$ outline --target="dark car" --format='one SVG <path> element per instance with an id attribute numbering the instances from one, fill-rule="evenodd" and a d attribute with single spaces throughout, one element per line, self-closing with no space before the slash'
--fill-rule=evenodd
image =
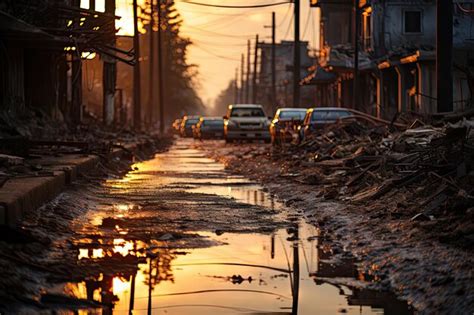
<path id="1" fill-rule="evenodd" d="M 297 136 L 297 130 L 298 126 L 302 123 L 307 111 L 307 108 L 281 108 L 276 111 L 275 116 L 271 123 L 270 128 L 270 132 L 272 144 L 280 144 L 286 142 L 291 142 L 294 136 Z"/>
<path id="2" fill-rule="evenodd" d="M 184 116 L 182 121 L 181 124 L 180 133 L 182 137 L 192 137 L 193 135 L 193 126 L 199 122 L 200 116 Z"/>
<path id="3" fill-rule="evenodd" d="M 350 109 L 334 107 L 323 107 L 319 108 L 311 108 L 307 110 L 305 117 L 302 124 L 299 128 L 299 137 L 302 141 L 306 136 L 319 129 L 322 129 L 328 125 L 335 123 L 341 119 L 346 119 L 354 116 Z"/>
<path id="4" fill-rule="evenodd" d="M 194 131 L 194 137 L 198 139 L 224 139 L 224 122 L 223 118 L 219 117 L 201 117 L 199 121 L 195 126 Z"/>

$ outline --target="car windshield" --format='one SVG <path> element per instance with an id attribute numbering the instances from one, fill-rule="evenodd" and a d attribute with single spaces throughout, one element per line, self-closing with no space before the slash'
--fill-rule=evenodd
<path id="1" fill-rule="evenodd" d="M 329 121 L 336 120 L 343 117 L 347 117 L 352 115 L 350 112 L 346 111 L 325 110 L 324 110 L 316 110 L 312 112 L 312 115 L 311 120 L 314 121 Z"/>
<path id="2" fill-rule="evenodd" d="M 233 108 L 231 112 L 231 117 L 265 117 L 265 115 L 262 109 L 260 108 Z"/>
<path id="3" fill-rule="evenodd" d="M 201 123 L 204 125 L 209 126 L 216 126 L 223 125 L 223 120 L 219 120 L 217 119 L 215 120 L 205 120 Z"/>
<path id="4" fill-rule="evenodd" d="M 188 119 L 185 124 L 188 125 L 192 125 L 196 124 L 199 120 L 197 119 Z"/>
<path id="5" fill-rule="evenodd" d="M 301 120 L 305 117 L 306 113 L 306 111 L 281 111 L 279 115 L 279 118 L 286 119 L 294 119 Z"/>

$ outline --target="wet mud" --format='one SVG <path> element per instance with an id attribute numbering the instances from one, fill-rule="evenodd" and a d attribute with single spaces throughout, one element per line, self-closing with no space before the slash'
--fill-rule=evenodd
<path id="1" fill-rule="evenodd" d="M 191 141 L 179 140 L 167 153 L 157 154 L 153 159 L 135 164 L 132 171 L 121 178 L 114 177 L 104 181 L 84 180 L 42 208 L 25 222 L 21 235 L 8 242 L 1 241 L 0 268 L 2 276 L 0 283 L 0 310 L 6 313 L 117 314 L 317 314 L 412 314 L 413 310 L 406 302 L 399 300 L 391 293 L 369 289 L 368 284 L 377 276 L 361 273 L 357 266 L 361 261 L 344 249 L 331 232 L 309 222 L 310 218 L 302 211 L 278 199 L 249 178 L 228 173 L 224 165 L 206 157 L 206 151 L 194 148 Z"/>
<path id="2" fill-rule="evenodd" d="M 299 211 L 309 223 L 320 228 L 337 253 L 341 250 L 351 252 L 356 258 L 358 272 L 369 288 L 380 291 L 391 291 L 414 307 L 417 314 L 471 314 L 474 310 L 474 279 L 473 271 L 474 259 L 471 251 L 452 245 L 438 241 L 437 221 L 410 220 L 412 216 L 401 212 L 398 216 L 393 215 L 388 205 L 376 212 L 372 211 L 371 204 L 353 204 L 349 201 L 331 199 L 322 197 L 321 191 L 325 188 L 316 183 L 308 184 L 300 180 L 307 170 L 305 166 L 289 168 L 286 164 L 273 160 L 271 146 L 259 144 L 229 145 L 216 141 L 206 143 L 206 145 L 196 142 L 195 147 L 205 150 L 210 157 L 224 164 L 229 172 L 243 175 L 262 184 L 265 190 L 281 198 L 285 204 Z M 394 200 L 403 200 L 405 195 L 394 194 L 390 197 Z"/>

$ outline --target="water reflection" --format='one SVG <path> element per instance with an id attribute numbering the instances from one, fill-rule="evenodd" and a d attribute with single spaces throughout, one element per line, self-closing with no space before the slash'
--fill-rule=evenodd
<path id="1" fill-rule="evenodd" d="M 212 236 L 229 243 L 220 247 L 189 250 L 185 256 L 163 248 L 139 250 L 138 246 L 131 246 L 121 240 L 112 242 L 121 248 L 115 252 L 121 255 L 145 255 L 146 257 L 135 272 L 116 274 L 101 274 L 86 280 L 87 298 L 111 306 L 103 313 L 164 314 L 246 314 L 250 313 L 275 314 L 307 314 L 317 312 L 335 313 L 339 311 L 361 314 L 394 314 L 391 310 L 396 308 L 398 314 L 409 314 L 407 305 L 388 295 L 363 289 L 352 289 L 343 285 L 329 284 L 325 279 L 334 278 L 358 278 L 357 269 L 350 263 L 339 265 L 330 262 L 330 252 L 320 245 L 317 228 L 301 223 L 290 228 L 280 230 L 271 235 L 258 235 L 224 234 L 220 236 Z"/>
<path id="2" fill-rule="evenodd" d="M 177 315 L 212 314 L 332 314 L 339 312 L 354 314 L 412 314 L 408 306 L 388 294 L 332 283 L 334 279 L 359 279 L 353 260 L 334 261 L 330 246 L 322 241 L 320 230 L 298 218 L 258 186 L 241 177 L 226 175 L 222 165 L 202 156 L 201 152 L 179 145 L 167 153 L 158 155 L 154 160 L 137 164 L 137 169 L 122 180 L 113 180 L 106 183 L 112 193 L 112 203 L 93 214 L 90 220 L 93 224 L 86 229 L 88 237 L 77 241 L 78 263 L 83 266 L 89 266 L 87 276 L 65 286 L 65 292 L 76 297 L 98 302 L 103 314 L 173 314 Z M 142 212 L 146 207 L 140 206 L 129 200 L 114 201 L 113 197 L 124 193 L 122 189 L 146 196 L 145 192 L 153 193 L 160 189 L 223 196 L 244 203 L 270 208 L 280 215 L 290 219 L 287 228 L 276 229 L 268 234 L 244 233 L 232 233 L 203 231 L 197 232 L 201 237 L 216 240 L 221 246 L 198 248 L 176 248 L 171 234 L 162 234 L 159 238 L 152 234 L 119 234 L 124 231 L 115 220 L 126 220 Z M 108 218 L 111 227 L 107 233 L 100 230 Z M 190 216 L 191 210 L 183 208 L 180 216 Z"/>

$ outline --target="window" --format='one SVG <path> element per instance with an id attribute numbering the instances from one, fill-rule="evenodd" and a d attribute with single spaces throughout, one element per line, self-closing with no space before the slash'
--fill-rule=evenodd
<path id="1" fill-rule="evenodd" d="M 265 117 L 263 110 L 260 108 L 233 108 L 230 116 L 233 117 Z"/>
<path id="2" fill-rule="evenodd" d="M 218 126 L 223 125 L 223 120 L 221 119 L 215 119 L 211 120 L 203 120 L 202 124 L 208 126 Z"/>
<path id="3" fill-rule="evenodd" d="M 294 119 L 301 120 L 305 117 L 306 113 L 306 111 L 281 111 L 279 117 L 281 118 L 290 119 Z"/>
<path id="4" fill-rule="evenodd" d="M 340 118 L 352 116 L 353 115 L 349 112 L 340 110 L 335 111 L 333 110 L 320 110 L 316 111 L 313 111 L 311 119 L 313 121 L 331 121 L 336 120 Z"/>
<path id="5" fill-rule="evenodd" d="M 188 119 L 187 121 L 186 119 L 185 125 L 188 126 L 196 124 L 199 122 L 199 119 Z"/>
<path id="6" fill-rule="evenodd" d="M 404 32 L 407 33 L 421 33 L 422 31 L 422 15 L 421 11 L 405 11 L 404 14 Z"/>

